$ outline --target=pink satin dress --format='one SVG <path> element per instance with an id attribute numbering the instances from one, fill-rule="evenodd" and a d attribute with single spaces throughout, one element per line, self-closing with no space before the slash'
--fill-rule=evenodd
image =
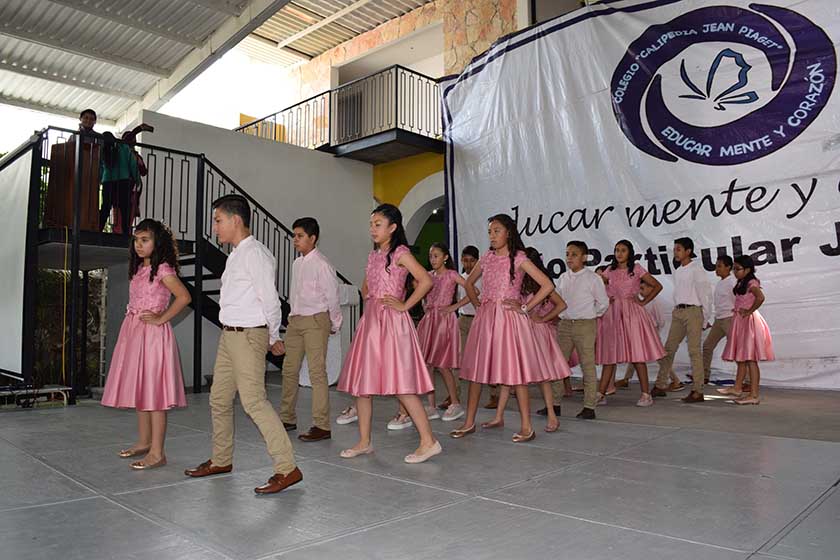
<path id="1" fill-rule="evenodd" d="M 355 335 L 344 361 L 338 385 L 338 390 L 357 396 L 412 394 L 417 395 L 429 393 L 434 389 L 420 346 L 416 330 L 408 311 L 401 312 L 382 304 L 381 299 L 388 294 L 402 300 L 406 297 L 405 283 L 409 271 L 396 265 L 400 258 L 410 252 L 406 246 L 399 246 L 393 251 L 390 265 L 386 271 L 387 254 L 373 251 L 369 254 L 366 269 L 366 277 L 368 292 L 365 302 L 363 315 L 358 324 Z"/>
<path id="2" fill-rule="evenodd" d="M 749 290 L 754 286 L 761 286 L 757 278 L 749 281 L 747 294 L 736 294 L 734 307 L 735 311 L 727 338 L 727 342 L 722 355 L 723 360 L 739 362 L 752 361 L 774 361 L 775 357 L 770 329 L 762 315 L 757 310 L 745 318 L 739 314 L 739 310 L 751 308 L 755 301 L 755 297 Z"/>
<path id="3" fill-rule="evenodd" d="M 570 365 L 564 357 L 557 340 L 557 330 L 558 318 L 550 322 L 534 323 L 534 330 L 539 358 L 542 362 L 544 368 L 554 368 L 556 364 L 560 364 L 563 373 L 562 378 L 569 377 L 571 374 Z M 551 312 L 554 308 L 554 304 L 548 298 L 535 308 L 536 315 L 543 316 Z M 572 359 L 576 359 L 576 353 L 573 353 Z"/>
<path id="4" fill-rule="evenodd" d="M 460 331 L 456 312 L 443 312 L 444 308 L 452 304 L 457 287 L 456 279 L 460 276 L 455 270 L 445 269 L 439 273 L 432 273 L 433 287 L 425 299 L 424 304 L 425 313 L 417 328 L 421 348 L 426 364 L 432 367 L 443 368 L 460 368 Z"/>
<path id="5" fill-rule="evenodd" d="M 465 345 L 460 372 L 462 379 L 484 384 L 521 385 L 562 379 L 570 374 L 565 360 L 548 363 L 539 350 L 533 322 L 529 317 L 505 306 L 504 300 L 521 300 L 521 288 L 525 272 L 519 267 L 527 258 L 521 250 L 514 258 L 514 278 L 510 277 L 510 257 L 497 255 L 491 251 L 481 257 L 482 282 L 481 303 L 477 311 Z"/>
<path id="6" fill-rule="evenodd" d="M 129 283 L 129 302 L 111 361 L 101 404 L 105 406 L 120 408 L 131 408 L 141 411 L 162 411 L 177 407 L 186 407 L 186 402 L 178 346 L 170 322 L 159 326 L 146 324 L 138 317 L 142 311 L 163 312 L 169 305 L 171 293 L 162 282 L 163 278 L 177 274 L 169 264 L 161 263 L 153 280 L 149 282 L 151 266 L 140 267 Z"/>

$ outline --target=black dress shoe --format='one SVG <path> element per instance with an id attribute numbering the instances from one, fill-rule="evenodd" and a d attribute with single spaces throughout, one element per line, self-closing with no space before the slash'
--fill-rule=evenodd
<path id="1" fill-rule="evenodd" d="M 667 392 L 664 390 L 658 387 L 654 387 L 651 391 L 650 393 L 652 397 L 663 397 L 667 396 Z"/>
<path id="2" fill-rule="evenodd" d="M 576 416 L 577 418 L 582 419 L 596 419 L 596 417 L 594 409 L 584 407 Z"/>
<path id="3" fill-rule="evenodd" d="M 685 403 L 694 403 L 701 402 L 705 401 L 703 393 L 695 392 L 697 391 L 693 391 L 688 395 L 680 400 Z"/>
<path id="4" fill-rule="evenodd" d="M 560 416 L 561 414 L 561 406 L 559 405 L 553 405 L 554 412 L 556 416 Z M 547 416 L 547 408 L 543 408 L 536 411 L 536 414 L 542 416 Z"/>
<path id="5" fill-rule="evenodd" d="M 316 426 L 312 426 L 308 432 L 299 435 L 298 439 L 305 442 L 312 442 L 319 441 L 327 439 L 331 439 L 331 431 L 321 429 Z"/>
<path id="6" fill-rule="evenodd" d="M 291 431 L 295 431 L 297 429 L 297 425 L 292 423 L 287 423 L 283 422 L 284 427 L 287 432 Z"/>

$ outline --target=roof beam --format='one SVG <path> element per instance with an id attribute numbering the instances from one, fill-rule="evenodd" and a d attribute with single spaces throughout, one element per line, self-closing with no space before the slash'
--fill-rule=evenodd
<path id="1" fill-rule="evenodd" d="M 0 28 L 0 34 L 16 38 L 28 42 L 42 45 L 51 48 L 112 64 L 154 76 L 163 77 L 170 75 L 170 71 L 164 68 L 158 67 L 86 47 L 12 27 L 8 23 Z"/>
<path id="2" fill-rule="evenodd" d="M 26 109 L 32 110 L 78 119 L 79 117 L 79 112 L 70 109 L 66 107 L 58 107 L 24 100 L 3 95 L 0 95 L 0 104 L 4 104 Z M 99 117 L 97 117 L 97 123 L 106 126 L 116 127 L 116 121 Z"/>
<path id="3" fill-rule="evenodd" d="M 357 0 L 357 1 L 334 13 L 318 22 L 283 40 L 278 43 L 278 48 L 284 47 L 337 20 L 370 2 L 372 0 Z"/>
<path id="4" fill-rule="evenodd" d="M 241 15 L 243 11 L 243 6 L 247 4 L 249 0 L 188 0 L 190 3 L 221 13 L 231 16 L 237 17 Z"/>
<path id="5" fill-rule="evenodd" d="M 48 0 L 49 2 L 76 10 L 96 17 L 114 22 L 148 33 L 177 42 L 181 44 L 197 47 L 201 45 L 201 41 L 187 38 L 180 34 L 159 27 L 136 18 L 124 15 L 121 11 L 112 9 L 107 5 L 98 7 L 76 0 Z"/>
<path id="6" fill-rule="evenodd" d="M 161 79 L 145 94 L 143 100 L 136 103 L 123 114 L 118 123 L 124 128 L 138 119 L 143 110 L 156 110 L 162 106 L 212 64 L 260 26 L 291 0 L 251 0 L 241 15 L 235 18 L 229 18 L 214 32 L 207 38 L 202 46 L 192 51 L 178 64 L 169 77 Z"/>
<path id="7" fill-rule="evenodd" d="M 277 48 L 277 41 L 270 39 L 255 32 L 250 34 L 250 38 L 264 44 L 265 45 L 273 48 Z M 282 50 L 304 61 L 310 61 L 313 57 L 309 55 L 291 47 L 283 47 Z"/>
<path id="8" fill-rule="evenodd" d="M 141 95 L 120 90 L 103 86 L 93 83 L 66 77 L 48 69 L 35 70 L 29 67 L 25 67 L 18 63 L 16 65 L 0 60 L 0 70 L 11 72 L 26 76 L 83 89 L 127 99 L 138 101 L 142 99 Z"/>

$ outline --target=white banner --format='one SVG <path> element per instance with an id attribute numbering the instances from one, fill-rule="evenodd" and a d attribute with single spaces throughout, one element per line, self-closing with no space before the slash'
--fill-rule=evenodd
<path id="1" fill-rule="evenodd" d="M 840 388 L 840 107 L 835 84 L 837 65 L 836 44 L 840 35 L 840 3 L 835 0 L 789 0 L 758 4 L 743 0 L 630 0 L 597 4 L 508 37 L 474 60 L 461 75 L 444 82 L 444 112 L 447 146 L 447 193 L 453 246 L 487 248 L 486 219 L 502 211 L 515 217 L 526 244 L 538 247 L 555 277 L 565 270 L 565 244 L 580 238 L 591 246 L 590 267 L 603 263 L 623 237 L 634 243 L 641 264 L 666 286 L 660 297 L 671 305 L 672 248 L 675 237 L 691 236 L 712 281 L 717 254 L 753 256 L 767 299 L 761 310 L 773 331 L 777 361 L 762 365 L 762 381 L 793 386 Z M 735 366 L 716 361 L 715 367 L 730 372 Z M 677 363 L 688 365 L 684 352 Z"/>

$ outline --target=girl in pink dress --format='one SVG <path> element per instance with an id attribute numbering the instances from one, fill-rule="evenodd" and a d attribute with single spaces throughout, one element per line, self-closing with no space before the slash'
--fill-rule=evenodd
<path id="1" fill-rule="evenodd" d="M 365 301 L 364 312 L 344 362 L 337 389 L 354 395 L 361 439 L 355 446 L 340 452 L 343 459 L 373 453 L 371 437 L 372 405 L 372 395 L 396 395 L 409 414 L 420 435 L 420 446 L 403 460 L 408 463 L 422 463 L 442 451 L 441 445 L 434 436 L 420 396 L 434 389 L 419 343 L 416 331 L 408 311 L 428 293 L 433 284 L 431 277 L 412 255 L 408 248 L 400 210 L 391 204 L 382 204 L 372 212 L 370 222 L 370 233 L 375 249 L 369 254 L 361 293 Z M 409 299 L 404 301 L 409 273 L 417 280 L 417 287 Z"/>
<path id="2" fill-rule="evenodd" d="M 657 296 L 662 289 L 661 284 L 640 265 L 635 260 L 634 247 L 629 240 L 621 240 L 615 245 L 613 262 L 601 275 L 606 278 L 610 305 L 602 319 L 601 332 L 596 349 L 596 363 L 603 365 L 600 385 L 599 404 L 606 404 L 605 393 L 614 380 L 616 365 L 620 363 L 632 363 L 635 369 L 641 386 L 641 396 L 636 405 L 643 407 L 652 406 L 653 402 L 649 389 L 647 362 L 654 361 L 664 356 L 665 352 L 658 333 L 644 307 Z M 649 285 L 651 289 L 643 300 L 639 298 L 641 283 Z"/>
<path id="3" fill-rule="evenodd" d="M 542 357 L 529 313 L 555 290 L 551 280 L 528 259 L 515 222 L 505 213 L 490 218 L 488 230 L 491 248 L 479 261 L 467 279 L 466 290 L 477 311 L 465 346 L 460 372 L 461 378 L 470 381 L 467 413 L 464 424 L 449 434 L 454 438 L 461 438 L 475 432 L 475 421 L 483 384 L 514 385 L 521 418 L 521 430 L 512 437 L 514 442 L 532 441 L 535 437 L 530 418 L 528 384 L 562 379 L 570 374 L 565 361 L 548 363 Z M 526 274 L 537 282 L 540 288 L 527 304 L 520 304 L 522 283 Z M 475 282 L 483 277 L 480 303 L 475 290 Z"/>
<path id="4" fill-rule="evenodd" d="M 745 377 L 749 373 L 750 383 L 750 395 L 736 399 L 734 403 L 744 405 L 756 405 L 760 404 L 759 389 L 760 371 L 758 361 L 773 361 L 775 357 L 770 330 L 765 320 L 757 310 L 766 300 L 755 273 L 755 265 L 753 259 L 747 255 L 734 258 L 733 272 L 738 281 L 733 290 L 735 295 L 735 309 L 722 358 L 727 361 L 733 361 L 737 363 L 736 387 L 741 387 Z"/>
<path id="5" fill-rule="evenodd" d="M 113 354 L 101 404 L 110 407 L 136 409 L 138 418 L 138 439 L 134 445 L 119 452 L 120 457 L 127 458 L 146 454 L 143 459 L 131 464 L 131 468 L 139 470 L 155 468 L 165 465 L 164 442 L 167 423 L 167 409 L 186 406 L 178 347 L 170 322 L 191 300 L 190 294 L 178 278 L 177 247 L 170 230 L 157 220 L 145 219 L 136 226 L 130 250 L 129 274 L 130 278 L 128 307 Z"/>
<path id="6" fill-rule="evenodd" d="M 567 364 L 557 341 L 557 317 L 568 306 L 555 290 L 550 296 L 531 311 L 530 317 L 534 324 L 534 332 L 537 344 L 538 355 L 542 362 L 542 367 L 549 369 L 556 363 Z M 559 427 L 558 415 L 560 406 L 555 404 L 551 382 L 541 382 L 540 387 L 546 405 L 544 410 L 547 417 L 545 431 L 549 433 L 557 431 Z M 484 430 L 504 426 L 504 412 L 510 393 L 510 386 L 501 386 L 498 403 L 494 419 L 481 425 Z M 529 276 L 524 279 L 522 286 L 522 300 L 529 304 L 541 286 Z M 538 249 L 530 247 L 526 249 L 526 256 L 536 267 L 548 277 L 548 273 Z M 564 381 L 571 375 L 570 366 L 566 365 Z"/>
<path id="7" fill-rule="evenodd" d="M 432 375 L 435 367 L 439 370 L 447 388 L 450 404 L 442 416 L 442 421 L 453 421 L 463 416 L 464 412 L 457 395 L 456 382 L 451 369 L 460 367 L 460 332 L 455 311 L 462 306 L 453 303 L 458 285 L 463 286 L 466 282 L 457 271 L 447 246 L 442 243 L 435 243 L 430 247 L 429 256 L 433 286 L 423 301 L 425 313 L 417 328 L 421 348 L 426 363 Z M 430 405 L 433 412 L 437 410 L 433 391 L 430 395 Z"/>

